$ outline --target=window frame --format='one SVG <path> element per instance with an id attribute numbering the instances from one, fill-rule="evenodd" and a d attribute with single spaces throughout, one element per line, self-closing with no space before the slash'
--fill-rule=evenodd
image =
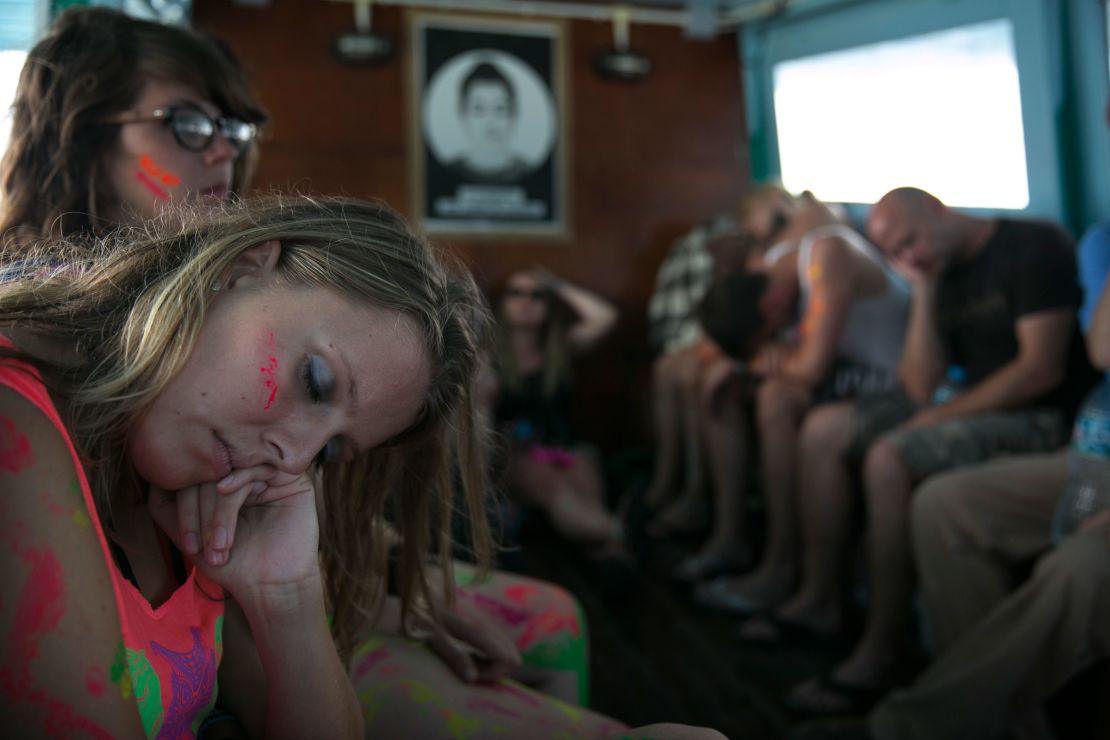
<path id="1" fill-rule="evenodd" d="M 741 40 L 753 180 L 775 179 L 781 175 L 773 97 L 773 69 L 777 63 L 879 43 L 900 40 L 1003 18 L 1011 21 L 1021 100 L 1030 204 L 1024 209 L 968 208 L 960 210 L 987 215 L 1027 215 L 1061 219 L 1064 210 L 1060 142 L 1057 119 L 1063 96 L 1062 64 L 1053 42 L 1059 38 L 1059 16 L 1052 3 L 1035 0 L 879 0 L 849 5 L 833 0 L 821 0 L 744 29 Z M 845 204 L 854 217 L 861 218 L 868 204 Z"/>

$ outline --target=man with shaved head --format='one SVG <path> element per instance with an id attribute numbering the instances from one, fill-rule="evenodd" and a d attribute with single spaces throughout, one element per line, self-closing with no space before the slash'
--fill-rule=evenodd
<path id="1" fill-rule="evenodd" d="M 1073 240 L 1055 225 L 1036 221 L 980 218 L 951 210 L 929 193 L 913 188 L 899 188 L 885 195 L 872 210 L 867 226 L 871 239 L 912 285 L 911 313 L 899 369 L 901 391 L 822 408 L 811 414 L 803 433 L 803 581 L 795 595 L 761 624 L 747 626 L 749 634 L 763 629 L 831 634 L 844 629 L 846 602 L 841 589 L 845 545 L 850 534 L 853 469 L 859 463 L 866 501 L 871 600 L 863 634 L 849 655 L 823 678 L 807 681 L 790 692 L 789 705 L 818 715 L 862 711 L 897 680 L 906 633 L 913 579 L 908 522 L 911 494 L 916 486 L 935 473 L 977 463 L 997 455 L 1049 451 L 1064 445 L 1076 407 L 1096 377 L 1088 362 L 1075 318 L 1083 295 L 1078 283 Z M 952 366 L 962 367 L 967 387 L 949 401 L 929 402 Z"/>

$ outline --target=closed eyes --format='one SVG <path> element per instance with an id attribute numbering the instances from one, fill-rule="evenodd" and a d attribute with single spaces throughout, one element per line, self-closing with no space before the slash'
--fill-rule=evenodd
<path id="1" fill-rule="evenodd" d="M 323 403 L 331 400 L 335 390 L 335 378 L 330 367 L 324 359 L 315 355 L 310 355 L 305 359 L 302 369 L 302 379 L 309 399 L 315 404 Z M 333 437 L 327 442 L 314 459 L 314 464 L 318 467 L 335 460 L 342 454 L 343 444 L 339 437 Z"/>

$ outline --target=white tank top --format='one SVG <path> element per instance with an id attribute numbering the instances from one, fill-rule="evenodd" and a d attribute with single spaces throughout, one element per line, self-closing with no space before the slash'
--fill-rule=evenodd
<path id="1" fill-rule="evenodd" d="M 808 306 L 811 290 L 809 267 L 813 244 L 822 239 L 831 236 L 841 239 L 881 269 L 886 278 L 887 290 L 880 295 L 853 300 L 848 309 L 837 345 L 837 359 L 888 372 L 894 375 L 900 358 L 909 311 L 910 297 L 909 286 L 890 266 L 874 246 L 853 229 L 841 224 L 830 224 L 810 231 L 800 240 L 798 261 L 799 281 L 801 288 L 801 306 L 803 313 Z"/>

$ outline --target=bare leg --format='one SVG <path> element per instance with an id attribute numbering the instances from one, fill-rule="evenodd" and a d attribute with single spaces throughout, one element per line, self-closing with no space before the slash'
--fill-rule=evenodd
<path id="1" fill-rule="evenodd" d="M 708 520 L 709 506 L 705 490 L 704 439 L 704 410 L 701 396 L 702 376 L 711 360 L 702 361 L 696 347 L 685 352 L 673 364 L 676 387 L 678 391 L 684 454 L 683 480 L 680 496 L 669 505 L 662 509 L 649 528 L 649 533 L 655 536 L 662 536 L 668 533 L 685 533 L 701 531 Z"/>
<path id="2" fill-rule="evenodd" d="M 683 354 L 689 350 L 675 352 L 662 355 L 654 361 L 652 376 L 652 406 L 656 440 L 655 463 L 652 481 L 645 495 L 645 505 L 652 511 L 666 502 L 679 483 L 679 466 L 682 447 L 681 435 L 683 408 L 680 397 L 679 372 Z"/>
<path id="3" fill-rule="evenodd" d="M 534 460 L 527 451 L 512 452 L 507 471 L 510 490 L 523 500 L 544 510 L 556 530 L 569 539 L 592 545 L 603 545 L 620 540 L 620 528 L 617 518 L 604 507 L 600 477 L 591 459 L 577 454 L 574 463 L 570 468 L 559 467 L 551 463 Z"/>
<path id="4" fill-rule="evenodd" d="M 891 683 L 893 668 L 902 650 L 913 580 L 913 571 L 909 539 L 909 506 L 913 483 L 911 475 L 896 447 L 885 440 L 878 440 L 869 450 L 864 465 L 864 477 L 868 514 L 868 561 L 871 577 L 872 597 L 863 634 L 848 657 L 834 668 L 831 675 L 834 680 L 848 686 L 876 689 Z M 829 693 L 819 680 L 810 680 L 798 686 L 791 693 L 787 701 L 814 709 L 841 710 L 847 698 L 835 691 Z"/>
<path id="5" fill-rule="evenodd" d="M 854 496 L 850 475 L 844 459 L 850 443 L 855 408 L 851 402 L 821 406 L 810 413 L 802 424 L 801 443 L 801 475 L 798 503 L 801 523 L 802 580 L 795 594 L 777 610 L 778 617 L 823 633 L 833 633 L 843 626 L 844 599 L 842 589 L 845 556 L 850 533 Z M 743 629 L 751 637 L 759 637 L 760 625 L 753 624 Z"/>
<path id="6" fill-rule="evenodd" d="M 713 493 L 714 512 L 712 529 L 709 537 L 697 553 L 679 566 L 675 576 L 688 580 L 699 580 L 722 563 L 729 563 L 739 566 L 746 564 L 751 556 L 744 513 L 745 489 L 744 469 L 748 459 L 749 437 L 742 398 L 742 389 L 735 382 L 713 406 L 706 408 L 703 417 L 705 423 L 708 461 Z"/>
<path id="7" fill-rule="evenodd" d="M 908 619 L 914 575 L 909 538 L 909 514 L 913 480 L 897 448 L 881 439 L 870 448 L 864 465 L 864 476 L 868 517 L 868 563 L 871 576 L 872 596 L 863 636 L 852 653 L 837 670 L 838 677 L 849 683 L 860 685 L 879 685 L 889 678 L 890 669 L 900 653 Z"/>
<path id="8" fill-rule="evenodd" d="M 768 535 L 759 567 L 750 575 L 732 579 L 717 588 L 728 588 L 754 612 L 775 605 L 788 598 L 795 585 L 799 568 L 798 539 L 797 481 L 799 424 L 810 403 L 811 393 L 805 386 L 783 379 L 772 379 L 763 382 L 757 392 L 756 403 L 767 517 Z"/>

